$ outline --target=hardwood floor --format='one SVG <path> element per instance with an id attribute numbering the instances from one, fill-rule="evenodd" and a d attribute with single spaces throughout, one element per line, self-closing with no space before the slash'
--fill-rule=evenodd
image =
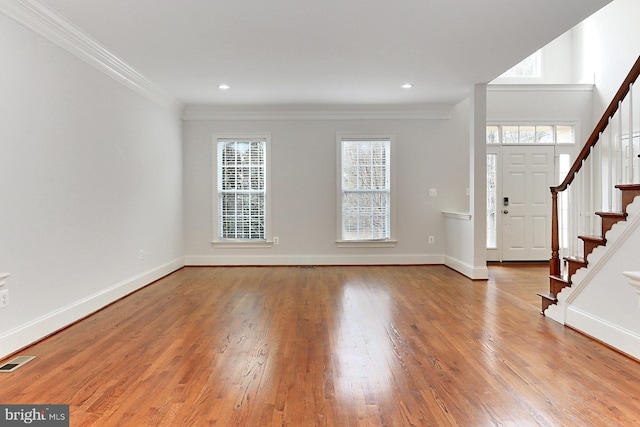
<path id="1" fill-rule="evenodd" d="M 471 281 L 443 266 L 373 267 L 259 267 L 184 268 L 18 354 L 38 357 L 13 373 L 0 373 L 0 403 L 69 403 L 71 426 L 426 426 L 558 426 L 640 426 L 640 364 L 540 315 L 535 293 L 546 286 L 547 265 L 492 265 L 490 281 Z"/>

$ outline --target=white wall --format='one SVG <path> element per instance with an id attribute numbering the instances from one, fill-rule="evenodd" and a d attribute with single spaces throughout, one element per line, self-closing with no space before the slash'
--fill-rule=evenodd
<path id="1" fill-rule="evenodd" d="M 533 86 L 489 85 L 487 99 L 487 122 L 499 124 L 506 123 L 514 123 L 518 124 L 535 123 L 541 124 L 548 123 L 553 124 L 566 122 L 577 124 L 576 145 L 579 152 L 593 129 L 594 125 L 592 110 L 593 92 L 591 86 L 575 85 L 547 86 Z"/>
<path id="2" fill-rule="evenodd" d="M 619 230 L 612 230 L 607 235 L 607 248 L 599 247 L 589 258 L 590 268 L 581 272 L 581 276 L 586 272 L 589 277 L 575 276 L 576 287 L 580 287 L 580 280 L 588 281 L 587 285 L 571 297 L 567 310 L 565 323 L 640 359 L 640 296 L 622 273 L 626 271 L 640 271 L 639 257 L 640 251 L 640 219 L 637 214 L 640 210 L 640 197 L 630 208 L 623 238 L 616 240 Z M 622 223 L 613 227 L 623 228 Z"/>
<path id="3" fill-rule="evenodd" d="M 541 77 L 499 77 L 490 83 L 501 84 L 567 84 L 580 83 L 576 79 L 576 74 L 575 67 L 577 64 L 573 62 L 574 52 L 574 36 L 573 31 L 568 31 L 545 46 L 541 50 Z"/>
<path id="4" fill-rule="evenodd" d="M 341 264 L 364 263 L 399 264 L 408 263 L 442 263 L 444 247 L 444 220 L 441 214 L 442 209 L 469 209 L 465 191 L 468 186 L 468 118 L 454 115 L 450 120 L 417 120 L 405 119 L 371 120 L 302 119 L 298 120 L 191 120 L 184 124 L 185 167 L 185 247 L 187 264 Z M 213 133 L 239 133 L 267 132 L 271 134 L 272 217 L 273 235 L 279 237 L 280 244 L 267 249 L 231 249 L 213 248 L 211 242 L 213 238 L 212 137 Z M 395 155 L 396 226 L 397 248 L 336 248 L 336 136 L 337 132 L 352 132 L 394 134 L 396 143 Z M 438 197 L 429 197 L 429 188 L 437 188 Z M 427 244 L 429 234 L 435 236 L 435 244 Z"/>
<path id="5" fill-rule="evenodd" d="M 585 280 L 588 284 L 573 296 L 566 313 L 566 323 L 595 337 L 635 357 L 640 359 L 640 310 L 638 306 L 638 298 L 633 289 L 622 275 L 622 271 L 638 271 L 638 253 L 640 253 L 640 229 L 636 229 L 630 236 L 617 247 L 614 254 L 603 251 L 608 259 L 596 272 L 591 272 Z M 599 119 L 640 54 L 640 28 L 638 21 L 640 14 L 640 2 L 633 0 L 616 0 L 584 22 L 579 28 L 581 36 L 582 58 L 592 67 L 596 89 L 594 96 L 593 116 L 595 120 Z M 636 216 L 638 209 L 638 199 L 634 204 Z M 609 241 L 606 251 L 613 251 Z"/>
<path id="6" fill-rule="evenodd" d="M 640 25 L 638 25 L 640 14 L 640 3 L 636 0 L 614 0 L 576 28 L 576 43 L 580 52 L 579 57 L 593 73 L 596 87 L 594 103 L 594 120 L 599 119 L 640 54 Z"/>
<path id="7" fill-rule="evenodd" d="M 629 216 L 626 221 L 615 225 L 607 234 L 607 246 L 595 248 L 588 258 L 589 267 L 578 271 L 573 277 L 573 284 L 558 295 L 558 304 L 550 307 L 546 312 L 548 317 L 594 337 L 636 358 L 640 358 L 640 312 L 638 296 L 623 275 L 622 271 L 637 271 L 640 248 L 640 199 L 636 198 L 635 202 L 628 208 Z M 595 86 L 592 107 L 592 119 L 594 123 L 600 118 L 640 53 L 640 28 L 637 24 L 640 16 L 640 3 L 636 0 L 615 0 L 580 25 L 575 29 L 576 59 L 584 64 L 584 71 L 594 76 Z"/>
<path id="8" fill-rule="evenodd" d="M 466 159 L 468 172 L 466 176 L 469 195 L 465 209 L 451 210 L 445 209 L 442 214 L 445 219 L 445 264 L 472 279 L 484 280 L 488 278 L 488 270 L 486 264 L 486 145 L 486 84 L 479 84 L 473 86 L 469 97 L 455 106 L 452 110 L 452 116 L 466 119 L 467 127 L 466 152 L 461 150 L 458 154 Z"/>
<path id="9" fill-rule="evenodd" d="M 0 311 L 0 358 L 80 318 L 178 266 L 182 261 L 182 175 L 181 120 L 176 115 L 144 98 L 8 18 L 0 13 L 0 119 L 0 272 L 11 273 L 4 289 L 9 289 L 10 305 Z M 142 248 L 144 259 L 138 259 Z"/>

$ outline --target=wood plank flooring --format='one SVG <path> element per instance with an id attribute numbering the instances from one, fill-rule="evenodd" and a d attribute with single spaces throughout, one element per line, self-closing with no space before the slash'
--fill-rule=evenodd
<path id="1" fill-rule="evenodd" d="M 491 265 L 489 281 L 471 281 L 444 266 L 360 267 L 254 267 L 184 268 L 18 354 L 38 357 L 13 373 L 0 373 L 0 403 L 69 403 L 71 426 L 465 426 L 640 426 L 640 364 L 580 334 L 541 316 L 535 292 L 545 288 L 547 265 Z"/>

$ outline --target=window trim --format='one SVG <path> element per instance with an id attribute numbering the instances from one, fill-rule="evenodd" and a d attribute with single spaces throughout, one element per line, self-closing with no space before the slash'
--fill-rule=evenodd
<path id="1" fill-rule="evenodd" d="M 510 120 L 492 120 L 486 122 L 485 129 L 489 127 L 498 127 L 499 131 L 499 137 L 498 142 L 492 143 L 486 143 L 487 147 L 492 146 L 506 146 L 511 145 L 524 146 L 529 145 L 538 146 L 549 145 L 559 147 L 567 147 L 567 150 L 571 151 L 578 146 L 578 141 L 580 141 L 580 120 L 563 121 L 551 120 L 522 120 L 518 121 Z M 546 143 L 509 143 L 504 142 L 502 138 L 502 128 L 505 126 L 550 126 L 554 128 L 554 141 Z M 557 128 L 562 126 L 572 127 L 574 132 L 574 143 L 558 143 L 556 139 L 557 133 Z"/>
<path id="2" fill-rule="evenodd" d="M 271 227 L 271 135 L 267 132 L 253 132 L 251 133 L 217 133 L 212 136 L 212 157 L 213 177 L 212 199 L 213 239 L 211 243 L 214 247 L 223 248 L 270 248 L 274 246 Z M 220 166 L 219 157 L 220 153 L 219 146 L 219 142 L 227 140 L 265 140 L 265 213 L 265 239 L 224 239 L 220 237 L 219 220 L 220 216 L 219 205 L 219 191 L 218 186 L 220 170 Z"/>
<path id="3" fill-rule="evenodd" d="M 487 237 L 486 248 L 489 251 L 497 251 L 499 250 L 502 237 L 502 229 L 497 212 L 500 208 L 498 201 L 499 197 L 502 193 L 502 183 L 500 179 L 502 176 L 502 144 L 487 144 L 486 155 L 488 162 L 488 157 L 491 155 L 495 156 L 496 187 L 495 192 L 496 198 L 495 202 L 496 214 L 496 221 L 495 226 L 496 228 L 495 239 L 496 237 L 495 246 L 489 246 L 489 240 Z M 489 218 L 488 207 L 487 209 L 487 230 L 488 232 L 489 224 Z M 487 189 L 487 195 L 489 192 L 487 187 Z"/>
<path id="4" fill-rule="evenodd" d="M 396 216 L 395 211 L 395 145 L 395 135 L 386 133 L 346 133 L 340 132 L 336 134 L 336 242 L 336 246 L 340 248 L 359 247 L 381 248 L 384 247 L 396 247 L 397 243 L 395 235 L 395 220 Z M 389 141 L 389 178 L 390 182 L 389 189 L 390 206 L 389 215 L 389 238 L 385 239 L 342 240 L 342 202 L 343 198 L 342 189 L 342 143 L 344 140 L 381 141 Z"/>

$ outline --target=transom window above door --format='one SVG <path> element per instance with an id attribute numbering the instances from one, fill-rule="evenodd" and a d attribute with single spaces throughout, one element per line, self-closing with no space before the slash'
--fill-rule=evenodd
<path id="1" fill-rule="evenodd" d="M 487 144 L 571 144 L 575 143 L 575 125 L 523 124 L 511 124 L 507 125 L 488 125 L 486 128 L 486 140 Z"/>

